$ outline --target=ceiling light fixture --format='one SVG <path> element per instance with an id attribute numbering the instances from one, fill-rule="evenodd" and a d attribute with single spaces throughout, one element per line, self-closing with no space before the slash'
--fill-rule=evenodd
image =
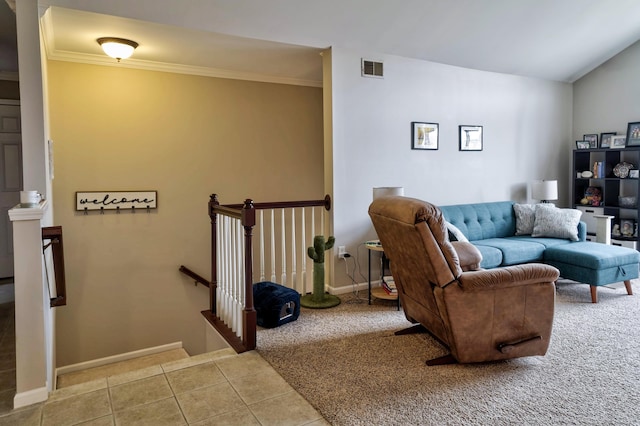
<path id="1" fill-rule="evenodd" d="M 97 41 L 101 46 L 104 52 L 109 56 L 116 59 L 117 59 L 119 63 L 121 59 L 125 59 L 131 56 L 134 50 L 138 47 L 138 43 L 134 41 L 126 39 L 113 37 L 104 37 L 102 38 L 98 38 Z"/>

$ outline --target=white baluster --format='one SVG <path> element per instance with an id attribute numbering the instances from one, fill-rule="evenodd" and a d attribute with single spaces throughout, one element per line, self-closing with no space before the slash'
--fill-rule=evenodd
<path id="1" fill-rule="evenodd" d="M 245 275 L 244 270 L 244 247 L 243 228 L 241 222 L 238 221 L 237 232 L 237 251 L 236 249 L 238 271 L 236 284 L 234 289 L 232 301 L 232 320 L 234 328 L 233 329 L 237 335 L 241 332 L 241 317 L 239 317 L 239 311 L 238 306 L 243 304 L 244 302 L 242 295 L 243 294 L 244 280 Z"/>
<path id="2" fill-rule="evenodd" d="M 286 270 L 286 250 L 285 213 L 284 209 L 281 209 L 281 238 L 280 238 L 282 262 L 281 278 L 280 282 L 284 285 L 286 285 L 286 277 L 287 279 Z"/>
<path id="3" fill-rule="evenodd" d="M 309 239 L 308 246 L 313 246 L 313 240 L 315 236 L 317 233 L 315 215 L 316 209 L 317 208 L 313 207 L 311 213 L 312 213 L 311 222 L 311 229 L 312 231 Z M 309 274 L 308 278 L 307 279 L 307 289 L 313 289 L 313 279 L 312 274 Z M 309 257 L 309 262 L 310 268 L 312 267 L 311 263 L 311 259 Z"/>
<path id="4" fill-rule="evenodd" d="M 301 268 L 301 283 L 299 291 L 300 293 L 305 294 L 306 292 L 306 266 L 307 262 L 306 245 L 306 212 L 303 206 L 301 209 L 301 235 L 300 239 L 301 243 L 301 262 L 300 260 Z"/>
<path id="5" fill-rule="evenodd" d="M 264 241 L 264 210 L 259 210 L 259 228 L 260 242 L 259 249 L 260 271 L 260 281 L 265 281 L 265 264 Z"/>
<path id="6" fill-rule="evenodd" d="M 291 208 L 291 235 L 290 239 L 291 243 L 291 260 L 292 264 L 291 279 L 291 284 L 290 288 L 297 289 L 296 262 L 296 231 L 295 208 Z"/>
<path id="7" fill-rule="evenodd" d="M 275 227 L 274 220 L 275 212 L 272 208 L 270 217 L 271 221 L 271 236 L 270 234 L 271 242 L 271 249 L 270 253 L 271 267 L 271 275 L 270 282 L 276 282 L 276 277 L 275 254 Z"/>

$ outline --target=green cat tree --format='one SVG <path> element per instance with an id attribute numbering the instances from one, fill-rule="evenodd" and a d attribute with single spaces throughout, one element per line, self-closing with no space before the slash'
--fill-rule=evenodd
<path id="1" fill-rule="evenodd" d="M 313 293 L 302 296 L 300 302 L 301 306 L 309 308 L 328 308 L 336 306 L 342 301 L 336 296 L 326 293 L 324 289 L 324 278 L 325 274 L 324 263 L 324 252 L 331 249 L 336 239 L 331 235 L 325 243 L 324 236 L 314 236 L 314 247 L 308 247 L 308 256 L 314 261 L 313 276 Z"/>

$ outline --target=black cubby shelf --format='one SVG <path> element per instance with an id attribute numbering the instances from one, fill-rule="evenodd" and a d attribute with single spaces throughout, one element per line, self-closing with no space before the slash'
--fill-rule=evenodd
<path id="1" fill-rule="evenodd" d="M 640 210 L 636 202 L 640 199 L 640 187 L 638 178 L 632 178 L 630 174 L 616 172 L 616 165 L 623 163 L 630 163 L 636 171 L 640 168 L 640 146 L 621 149 L 600 149 L 574 150 L 573 155 L 572 203 L 574 208 L 580 208 L 583 212 L 583 217 L 588 227 L 588 234 L 594 234 L 596 229 L 590 229 L 590 215 L 599 214 L 614 216 L 613 225 L 620 225 L 622 221 L 631 220 L 636 224 L 640 223 Z M 581 203 L 589 187 L 598 187 L 601 192 L 601 199 L 599 205 L 585 205 Z M 638 241 L 638 235 L 631 237 L 624 238 L 625 241 Z M 583 177 L 582 172 L 590 172 L 595 174 L 590 177 Z M 595 163 L 601 163 L 600 168 L 594 167 Z"/>

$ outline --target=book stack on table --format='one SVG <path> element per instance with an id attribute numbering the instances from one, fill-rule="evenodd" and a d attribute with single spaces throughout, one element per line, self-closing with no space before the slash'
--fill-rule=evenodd
<path id="1" fill-rule="evenodd" d="M 394 280 L 392 276 L 383 276 L 382 285 L 381 285 L 383 289 L 387 294 L 392 295 L 396 295 L 397 293 L 397 289 Z"/>

